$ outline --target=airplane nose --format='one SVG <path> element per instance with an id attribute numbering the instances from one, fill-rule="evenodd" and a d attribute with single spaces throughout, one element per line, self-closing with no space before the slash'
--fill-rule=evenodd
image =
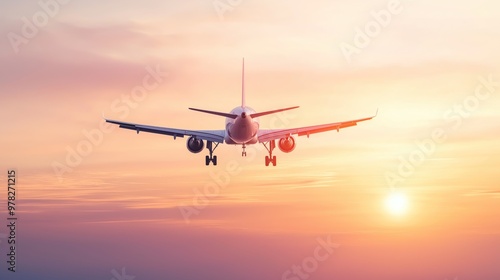
<path id="1" fill-rule="evenodd" d="M 246 112 L 242 112 L 241 116 L 242 118 L 246 118 Z"/>

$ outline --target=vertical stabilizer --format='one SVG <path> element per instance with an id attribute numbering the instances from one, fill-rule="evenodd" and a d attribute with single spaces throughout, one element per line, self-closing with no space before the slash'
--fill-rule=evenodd
<path id="1" fill-rule="evenodd" d="M 242 70 L 242 103 L 241 107 L 244 108 L 245 108 L 246 104 L 245 103 L 245 70 L 244 59 L 243 57 Z"/>

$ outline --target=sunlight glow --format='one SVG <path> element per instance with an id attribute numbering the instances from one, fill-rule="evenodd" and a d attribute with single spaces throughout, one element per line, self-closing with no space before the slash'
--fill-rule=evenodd
<path id="1" fill-rule="evenodd" d="M 407 198 L 405 194 L 400 192 L 391 192 L 387 197 L 385 201 L 385 206 L 389 213 L 396 216 L 400 216 L 406 213 L 408 208 L 409 203 Z"/>

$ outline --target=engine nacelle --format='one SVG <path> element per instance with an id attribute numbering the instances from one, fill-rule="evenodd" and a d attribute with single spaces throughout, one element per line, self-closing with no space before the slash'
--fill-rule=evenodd
<path id="1" fill-rule="evenodd" d="M 283 152 L 288 153 L 294 150 L 296 145 L 295 146 L 295 141 L 293 137 L 289 136 L 291 137 L 282 138 L 279 140 L 278 145 L 279 149 Z"/>
<path id="2" fill-rule="evenodd" d="M 188 150 L 192 153 L 198 153 L 202 151 L 204 147 L 204 141 L 193 136 L 192 136 L 188 138 L 187 143 L 186 145 Z"/>

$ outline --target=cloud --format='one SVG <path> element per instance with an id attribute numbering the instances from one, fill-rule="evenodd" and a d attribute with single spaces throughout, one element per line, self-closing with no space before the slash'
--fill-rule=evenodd
<path id="1" fill-rule="evenodd" d="M 471 191 L 463 195 L 468 196 L 483 196 L 496 198 L 500 198 L 500 189 L 496 190 L 477 190 Z"/>
<path id="2" fill-rule="evenodd" d="M 20 95 L 29 92 L 43 92 L 45 96 L 56 96 L 64 99 L 75 94 L 85 92 L 90 96 L 97 91 L 129 87 L 130 81 L 139 80 L 143 74 L 145 65 L 152 61 L 135 60 L 128 57 L 120 57 L 120 44 L 133 45 L 142 49 L 146 45 L 152 44 L 151 37 L 134 31 L 132 26 L 112 26 L 108 27 L 98 26 L 91 28 L 59 23 L 45 33 L 38 35 L 17 55 L 6 55 L 7 51 L 0 58 L 3 67 L 0 71 L 0 91 L 5 92 L 15 92 Z M 155 61 L 157 65 L 163 61 Z M 113 50 L 117 55 L 113 56 Z"/>

